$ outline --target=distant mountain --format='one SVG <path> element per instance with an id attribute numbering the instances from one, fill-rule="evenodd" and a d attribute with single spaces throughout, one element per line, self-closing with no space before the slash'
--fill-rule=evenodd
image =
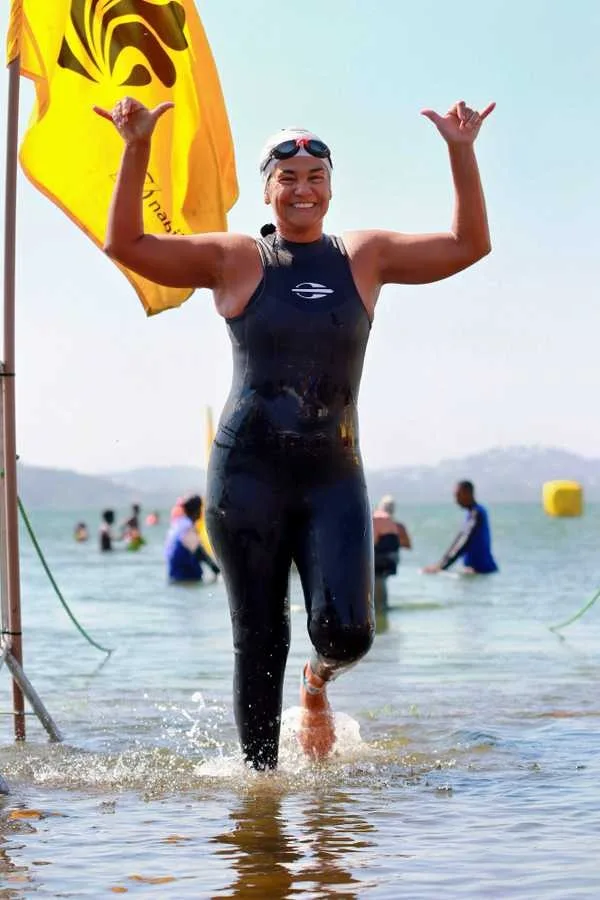
<path id="1" fill-rule="evenodd" d="M 555 479 L 573 479 L 583 484 L 586 501 L 600 501 L 600 460 L 586 458 L 571 452 L 555 448 L 518 447 L 496 448 L 462 458 L 445 460 L 434 466 L 408 466 L 366 473 L 370 496 L 373 504 L 385 493 L 393 494 L 401 504 L 448 502 L 455 481 L 466 478 L 474 481 L 479 496 L 486 502 L 540 502 L 543 482 Z M 87 475 L 72 471 L 41 468 L 19 464 L 19 493 L 25 505 L 32 508 L 65 509 L 99 509 L 106 506 L 127 507 L 134 501 L 141 503 L 144 509 L 169 507 L 179 495 L 194 491 L 204 494 L 206 474 L 201 468 L 183 466 L 139 468 L 97 476 Z"/>
<path id="2" fill-rule="evenodd" d="M 112 481 L 110 477 L 85 475 L 72 471 L 29 466 L 19 463 L 18 468 L 18 488 L 19 494 L 26 508 L 65 509 L 100 509 L 106 507 L 128 507 L 132 501 L 131 490 Z"/>
<path id="3" fill-rule="evenodd" d="M 183 494 L 195 492 L 204 493 L 206 480 L 206 472 L 199 468 L 188 466 L 175 466 L 171 467 L 146 467 L 122 472 L 112 473 L 106 476 L 114 483 L 127 488 L 129 492 L 138 491 L 145 495 L 152 495 L 167 498 L 169 503 Z"/>
<path id="4" fill-rule="evenodd" d="M 126 473 L 117 473 L 100 476 L 88 475 L 71 471 L 29 466 L 19 463 L 18 470 L 18 486 L 19 494 L 26 508 L 98 510 L 113 507 L 118 510 L 128 509 L 132 502 L 139 502 L 144 509 L 171 507 L 177 497 L 189 492 L 204 493 L 206 475 L 202 470 L 184 467 L 136 469 Z"/>
<path id="5" fill-rule="evenodd" d="M 589 501 L 600 501 L 600 460 L 586 458 L 571 452 L 555 448 L 517 446 L 505 448 L 496 448 L 462 458 L 445 460 L 434 466 L 414 466 L 367 473 L 369 492 L 374 500 L 387 493 L 393 494 L 401 503 L 430 503 L 447 501 L 456 481 L 466 479 L 473 481 L 480 497 L 487 502 L 540 502 L 543 482 L 557 479 L 572 479 L 583 484 L 585 498 Z"/>

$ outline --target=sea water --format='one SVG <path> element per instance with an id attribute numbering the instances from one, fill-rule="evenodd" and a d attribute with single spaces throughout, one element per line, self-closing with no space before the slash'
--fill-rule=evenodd
<path id="1" fill-rule="evenodd" d="M 231 704 L 232 649 L 224 584 L 185 588 L 167 586 L 162 555 L 164 525 L 145 529 L 148 544 L 138 553 L 99 554 L 94 534 L 98 512 L 33 512 L 30 517 L 52 571 L 73 614 L 94 640 L 114 651 L 108 656 L 91 646 L 69 620 L 24 533 L 21 540 L 24 668 L 63 735 L 62 743 L 51 743 L 36 718 L 28 715 L 26 743 L 13 742 L 10 674 L 0 668 L 0 772 L 10 784 L 10 794 L 0 800 L 0 897 L 104 898 L 121 894 L 152 898 L 411 898 L 600 898 L 600 602 L 561 633 L 549 629 L 574 614 L 600 588 L 600 508 L 590 506 L 582 519 L 548 519 L 537 506 L 492 506 L 490 513 L 499 575 L 476 578 L 421 575 L 420 567 L 438 559 L 459 526 L 462 514 L 451 506 L 402 509 L 402 517 L 415 543 L 389 585 L 391 610 L 378 619 L 375 645 L 362 663 L 335 682 L 330 691 L 339 736 L 332 758 L 317 765 L 301 755 L 295 738 L 300 672 L 309 650 L 300 584 L 292 578 L 292 643 L 285 684 L 280 769 L 270 776 L 249 772 L 240 760 Z M 93 537 L 83 545 L 72 541 L 73 524 L 87 519 Z"/>

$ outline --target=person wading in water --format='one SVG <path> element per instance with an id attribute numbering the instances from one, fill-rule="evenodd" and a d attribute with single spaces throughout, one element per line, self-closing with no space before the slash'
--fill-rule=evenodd
<path id="1" fill-rule="evenodd" d="M 283 129 L 267 141 L 259 160 L 265 201 L 273 211 L 274 224 L 261 238 L 235 233 L 156 235 L 144 232 L 142 197 L 153 129 L 172 104 L 164 103 L 151 111 L 132 98 L 123 98 L 112 111 L 95 110 L 114 123 L 125 143 L 110 210 L 105 246 L 107 255 L 144 277 L 164 285 L 212 289 L 217 312 L 225 319 L 233 347 L 233 384 L 218 427 L 209 464 L 206 519 L 210 540 L 225 581 L 230 607 L 234 649 L 234 711 L 244 758 L 258 770 L 277 765 L 284 675 L 290 637 L 287 585 L 292 560 L 302 581 L 313 654 L 302 670 L 300 743 L 307 754 L 319 759 L 331 752 L 335 739 L 334 721 L 327 694 L 329 681 L 366 655 L 374 636 L 372 527 L 358 439 L 357 400 L 365 350 L 379 293 L 384 284 L 423 284 L 446 278 L 472 265 L 491 251 L 484 199 L 473 144 L 494 103 L 480 113 L 459 101 L 444 115 L 423 109 L 447 144 L 455 192 L 455 211 L 451 229 L 445 233 L 416 235 L 374 230 L 349 232 L 338 238 L 324 234 L 323 223 L 332 195 L 333 156 L 329 148 L 317 135 L 303 129 Z M 376 167 L 383 147 L 374 140 L 372 158 L 364 161 L 367 168 Z"/>

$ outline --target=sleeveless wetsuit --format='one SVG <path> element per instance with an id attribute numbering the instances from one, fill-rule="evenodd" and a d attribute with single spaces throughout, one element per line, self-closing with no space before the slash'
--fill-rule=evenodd
<path id="1" fill-rule="evenodd" d="M 257 768 L 274 767 L 277 761 L 283 682 L 290 637 L 287 591 L 291 562 L 296 563 L 304 592 L 309 634 L 314 647 L 313 671 L 327 679 L 364 656 L 374 639 L 372 523 L 358 443 L 357 399 L 370 322 L 356 288 L 342 241 L 329 235 L 309 244 L 289 243 L 276 234 L 257 241 L 263 264 L 264 277 L 243 313 L 227 322 L 233 349 L 233 385 L 219 424 L 210 459 L 207 498 L 207 528 L 227 586 L 235 648 L 234 709 L 244 755 Z"/>
<path id="2" fill-rule="evenodd" d="M 375 576 L 379 578 L 386 578 L 396 574 L 400 559 L 400 539 L 396 533 L 388 533 L 380 536 L 374 548 Z"/>

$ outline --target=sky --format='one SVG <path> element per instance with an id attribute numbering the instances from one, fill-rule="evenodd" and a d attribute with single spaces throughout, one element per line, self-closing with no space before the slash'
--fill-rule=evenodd
<path id="1" fill-rule="evenodd" d="M 201 0 L 197 5 L 218 66 L 235 143 L 240 198 L 228 217 L 230 230 L 254 234 L 270 217 L 263 203 L 256 158 L 265 137 L 282 126 L 299 125 L 314 130 L 331 146 L 334 155 L 333 198 L 325 229 L 332 234 L 366 227 L 410 232 L 439 231 L 451 227 L 452 195 L 446 146 L 432 124 L 418 113 L 425 106 L 444 112 L 459 98 L 479 109 L 494 99 L 498 106 L 482 128 L 476 146 L 488 208 L 493 252 L 476 266 L 434 286 L 385 286 L 379 301 L 366 358 L 359 404 L 362 454 L 369 469 L 435 462 L 499 446 L 534 444 L 560 446 L 588 456 L 599 456 L 600 339 L 599 166 L 600 5 L 594 0 L 526 0 L 424 0 L 407 4 L 392 0 L 308 0 L 280 4 L 259 0 Z M 231 375 L 229 338 L 208 291 L 198 291 L 180 308 L 148 319 L 133 289 L 115 265 L 19 173 L 18 196 L 16 369 L 18 451 L 24 463 L 99 473 L 152 465 L 204 465 L 204 408 L 209 405 L 217 417 L 228 394 Z M 25 128 L 34 97 L 30 83 L 21 79 L 21 130 Z M 0 72 L 0 123 L 4 131 L 8 77 Z M 9 0 L 0 0 L 0 29 L 6 30 Z M 1 139 L 0 166 L 4 172 L 5 150 Z"/>

